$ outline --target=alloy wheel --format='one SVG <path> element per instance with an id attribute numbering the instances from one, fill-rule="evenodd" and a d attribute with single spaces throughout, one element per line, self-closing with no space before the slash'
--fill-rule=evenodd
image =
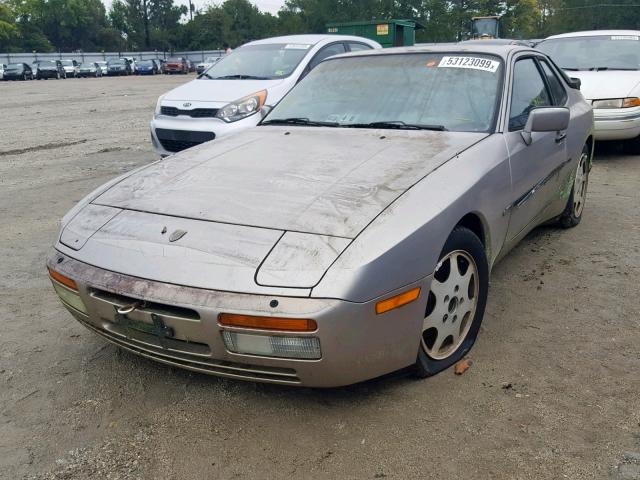
<path id="1" fill-rule="evenodd" d="M 588 155 L 583 152 L 579 160 L 574 182 L 573 195 L 573 199 L 574 217 L 580 217 L 584 208 L 586 197 L 588 181 Z"/>
<path id="2" fill-rule="evenodd" d="M 435 271 L 428 299 L 423 326 L 422 341 L 423 347 L 428 356 L 436 361 L 445 359 L 454 353 L 464 341 L 472 324 L 476 312 L 479 295 L 479 277 L 477 265 L 471 256 L 466 252 L 459 249 L 450 253 L 440 261 Z"/>

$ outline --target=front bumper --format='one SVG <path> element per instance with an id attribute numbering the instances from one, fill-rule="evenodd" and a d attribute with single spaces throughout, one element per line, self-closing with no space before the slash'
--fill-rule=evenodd
<path id="1" fill-rule="evenodd" d="M 594 135 L 596 140 L 624 140 L 636 138 L 640 135 L 640 107 L 631 107 L 633 108 L 607 109 L 594 109 L 594 120 L 595 126 Z"/>
<path id="2" fill-rule="evenodd" d="M 182 115 L 175 117 L 162 115 L 158 115 L 153 118 L 150 124 L 151 135 L 153 146 L 160 155 L 167 156 L 217 138 L 252 127 L 256 126 L 262 117 L 259 112 L 244 119 L 229 124 L 217 118 L 195 118 Z M 192 108 L 202 108 L 202 105 L 196 105 Z"/>
<path id="3" fill-rule="evenodd" d="M 123 275 L 93 267 L 55 251 L 48 260 L 48 266 L 75 280 L 88 314 L 84 314 L 63 302 L 65 306 L 80 323 L 109 341 L 136 354 L 170 365 L 208 374 L 238 379 L 280 384 L 316 387 L 333 387 L 351 384 L 386 374 L 413 364 L 416 360 L 427 295 L 422 295 L 418 301 L 382 315 L 375 315 L 375 304 L 380 298 L 364 303 L 356 303 L 340 300 L 265 296 L 198 289 L 151 281 Z M 288 359 L 232 353 L 226 349 L 222 335 L 223 330 L 262 335 L 278 335 L 278 333 L 248 329 L 223 327 L 218 324 L 218 315 L 223 312 L 251 315 L 266 315 L 297 318 L 314 318 L 319 328 L 311 333 L 281 333 L 287 336 L 315 337 L 319 339 L 322 356 L 319 360 Z M 130 314 L 132 320 L 153 325 L 152 315 L 159 315 L 172 331 L 171 338 L 125 327 L 117 321 L 115 309 L 133 300 L 141 300 L 153 303 Z M 420 285 L 426 293 L 430 281 L 429 276 L 413 286 L 405 286 L 404 290 Z M 273 300 L 278 300 L 278 307 L 269 306 Z"/>

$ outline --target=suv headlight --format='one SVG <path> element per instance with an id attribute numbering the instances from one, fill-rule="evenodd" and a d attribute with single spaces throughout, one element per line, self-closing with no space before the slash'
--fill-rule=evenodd
<path id="1" fill-rule="evenodd" d="M 166 95 L 166 93 L 165 93 L 158 98 L 155 110 L 155 116 L 156 116 L 160 115 L 162 103 Z"/>
<path id="2" fill-rule="evenodd" d="M 228 123 L 231 123 L 240 120 L 256 113 L 264 106 L 267 96 L 267 91 L 263 90 L 242 98 L 225 106 L 218 111 L 216 117 Z"/>

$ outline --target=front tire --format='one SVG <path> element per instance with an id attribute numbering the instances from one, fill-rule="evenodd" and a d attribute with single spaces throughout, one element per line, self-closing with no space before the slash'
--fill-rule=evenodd
<path id="1" fill-rule="evenodd" d="M 432 376 L 453 365 L 465 356 L 475 343 L 484 314 L 488 292 L 489 269 L 484 247 L 480 239 L 470 230 L 464 227 L 456 227 L 450 235 L 442 250 L 428 296 L 415 372 L 419 379 Z"/>
<path id="2" fill-rule="evenodd" d="M 562 228 L 571 228 L 577 226 L 581 221 L 587 194 L 588 180 L 590 169 L 590 148 L 588 144 L 583 147 L 576 171 L 574 182 L 567 204 L 564 211 L 560 216 L 559 223 Z"/>

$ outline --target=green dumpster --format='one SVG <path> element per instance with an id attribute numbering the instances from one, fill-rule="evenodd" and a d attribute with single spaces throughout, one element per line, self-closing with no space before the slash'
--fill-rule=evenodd
<path id="1" fill-rule="evenodd" d="M 414 20 L 394 19 L 387 20 L 357 21 L 340 23 L 336 22 L 328 23 L 326 26 L 328 33 L 345 35 L 354 35 L 364 37 L 378 42 L 385 48 L 403 46 L 413 46 L 415 43 L 415 31 L 425 27 Z"/>

